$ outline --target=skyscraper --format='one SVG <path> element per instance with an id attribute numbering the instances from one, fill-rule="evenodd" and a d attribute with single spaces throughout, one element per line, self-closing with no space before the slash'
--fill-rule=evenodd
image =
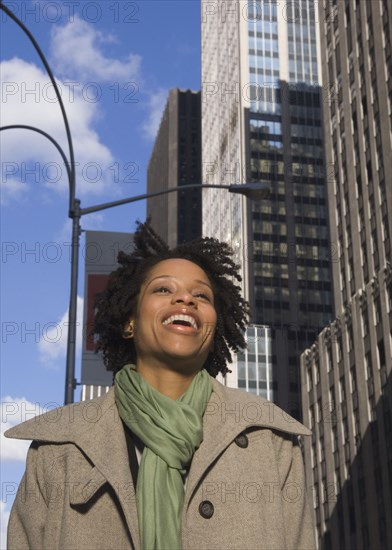
<path id="1" fill-rule="evenodd" d="M 216 184 L 252 181 L 268 182 L 270 186 L 270 197 L 260 202 L 251 202 L 236 196 L 224 195 L 214 190 L 203 190 L 203 234 L 216 236 L 231 243 L 242 266 L 244 296 L 251 302 L 253 324 L 270 326 L 274 400 L 296 417 L 300 417 L 300 354 L 314 339 L 319 330 L 333 317 L 332 303 L 325 161 L 323 143 L 321 83 L 319 73 L 318 29 L 314 3 L 304 0 L 289 3 L 270 0 L 212 2 L 205 0 L 202 4 L 202 131 L 203 181 Z M 239 371 L 236 382 L 243 387 L 245 380 Z"/>
<path id="2" fill-rule="evenodd" d="M 201 184 L 201 110 L 200 92 L 186 91 L 175 89 L 170 91 L 166 106 L 162 118 L 148 167 L 147 182 L 147 192 L 151 193 L 170 188 L 191 184 Z M 201 189 L 194 189 L 183 192 L 175 192 L 147 200 L 147 215 L 151 216 L 153 229 L 172 247 L 180 243 L 192 240 L 201 236 Z"/>
<path id="3" fill-rule="evenodd" d="M 333 175 L 328 194 L 331 234 L 334 245 L 333 280 L 336 319 L 326 327 L 312 346 L 302 357 L 303 416 L 313 429 L 312 440 L 305 441 L 305 462 L 308 480 L 312 480 L 319 548 L 334 549 L 352 548 L 378 550 L 392 547 L 392 392 L 391 381 L 392 359 L 392 268 L 391 264 L 392 206 L 391 168 L 392 164 L 392 6 L 387 0 L 337 0 L 330 2 L 320 2 L 320 22 L 324 80 L 330 92 L 330 101 L 324 104 L 326 151 L 326 159 Z"/>

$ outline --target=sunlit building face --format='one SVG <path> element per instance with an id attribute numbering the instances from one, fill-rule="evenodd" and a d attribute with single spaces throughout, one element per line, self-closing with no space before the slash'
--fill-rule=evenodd
<path id="1" fill-rule="evenodd" d="M 202 122 L 204 180 L 212 183 L 227 182 L 261 181 L 270 184 L 270 194 L 266 200 L 252 202 L 206 190 L 203 195 L 203 233 L 229 241 L 237 252 L 237 260 L 242 266 L 244 296 L 251 302 L 254 324 L 271 328 L 270 356 L 273 374 L 273 399 L 295 416 L 300 417 L 300 353 L 313 342 L 316 335 L 333 317 L 330 262 L 331 258 L 328 217 L 322 117 L 322 95 L 320 80 L 316 2 L 257 1 L 225 3 L 213 15 L 207 1 L 202 4 L 202 79 L 203 83 Z M 238 373 L 235 383 L 249 390 L 259 390 L 259 384 L 266 385 L 266 378 L 258 378 L 258 368 L 242 355 L 238 357 L 239 369 L 247 368 L 245 375 Z"/>

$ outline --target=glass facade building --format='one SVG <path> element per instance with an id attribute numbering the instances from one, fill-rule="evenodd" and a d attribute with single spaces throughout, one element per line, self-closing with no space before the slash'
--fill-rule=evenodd
<path id="1" fill-rule="evenodd" d="M 300 353 L 314 341 L 317 334 L 333 317 L 327 198 L 327 171 L 324 157 L 322 104 L 323 100 L 319 67 L 318 28 L 314 2 L 306 0 L 286 3 L 277 0 L 229 1 L 212 10 L 209 2 L 202 2 L 202 119 L 203 181 L 226 184 L 228 175 L 235 177 L 237 182 L 261 181 L 269 185 L 270 191 L 268 199 L 252 202 L 241 199 L 224 198 L 206 190 L 203 196 L 203 233 L 229 240 L 235 249 L 243 271 L 243 290 L 252 307 L 252 322 L 257 325 L 268 325 L 271 331 L 271 356 L 275 385 L 274 398 L 277 404 L 300 419 Z"/>

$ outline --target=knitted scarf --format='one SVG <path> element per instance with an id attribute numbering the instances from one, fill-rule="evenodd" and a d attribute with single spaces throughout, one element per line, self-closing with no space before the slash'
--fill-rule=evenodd
<path id="1" fill-rule="evenodd" d="M 181 550 L 181 518 L 184 496 L 183 476 L 186 472 L 195 451 L 203 440 L 202 418 L 212 391 L 210 375 L 203 369 L 195 376 L 187 390 L 177 401 L 162 394 L 150 386 L 138 373 L 135 366 L 130 364 L 124 366 L 116 375 L 114 384 L 116 403 L 121 418 L 130 429 L 145 445 L 139 469 L 136 495 L 142 550 Z"/>

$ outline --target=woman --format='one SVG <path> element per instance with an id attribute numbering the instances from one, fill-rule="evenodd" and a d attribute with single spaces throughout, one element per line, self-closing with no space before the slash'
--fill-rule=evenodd
<path id="1" fill-rule="evenodd" d="M 218 373 L 227 374 L 230 350 L 237 351 L 245 346 L 244 333 L 248 309 L 233 279 L 240 279 L 228 246 L 213 239 L 204 239 L 169 250 L 147 223 L 139 226 L 135 236 L 135 250 L 130 256 L 120 252 L 118 269 L 112 274 L 106 291 L 97 298 L 95 331 L 106 366 L 115 373 L 114 389 L 102 398 L 61 408 L 9 430 L 6 436 L 33 440 L 27 460 L 27 467 L 10 517 L 9 549 L 120 549 L 130 548 L 146 550 L 207 549 L 310 549 L 315 547 L 309 510 L 307 506 L 301 454 L 297 441 L 297 434 L 309 434 L 308 430 L 271 403 L 241 391 L 226 388 L 214 379 Z"/>

